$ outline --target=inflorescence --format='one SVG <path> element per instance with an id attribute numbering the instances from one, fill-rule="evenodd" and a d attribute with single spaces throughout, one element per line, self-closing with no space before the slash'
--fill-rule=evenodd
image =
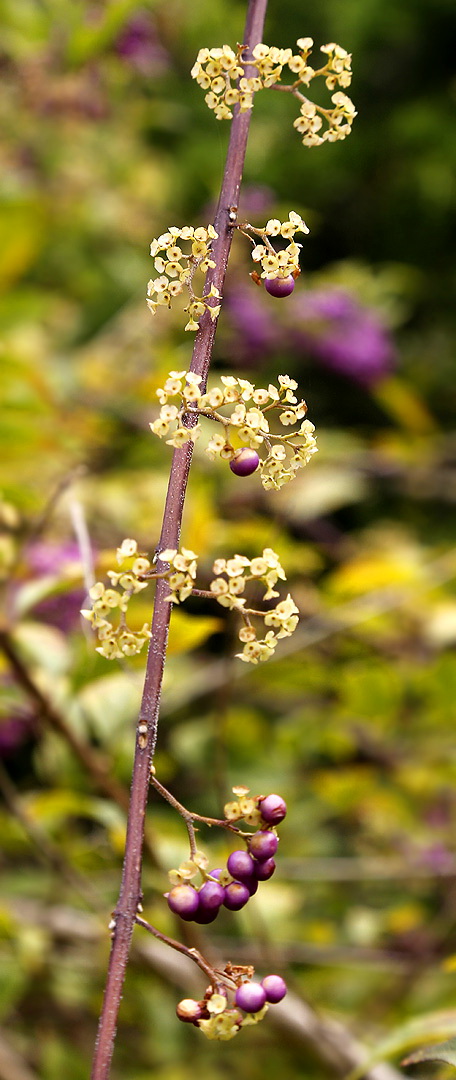
<path id="1" fill-rule="evenodd" d="M 299 214 L 292 210 L 284 223 L 277 219 L 270 219 L 263 228 L 254 227 L 248 223 L 238 224 L 237 227 L 253 244 L 251 255 L 254 262 L 261 265 L 262 272 L 260 276 L 255 270 L 251 276 L 259 285 L 262 278 L 265 282 L 282 281 L 296 277 L 300 274 L 299 255 L 302 246 L 294 241 L 294 234 L 298 232 L 309 234 L 309 229 Z M 284 248 L 277 251 L 271 243 L 270 237 L 289 240 L 289 244 Z M 258 243 L 257 237 L 262 240 Z"/>
<path id="2" fill-rule="evenodd" d="M 282 1000 L 287 992 L 286 982 L 281 976 L 273 974 L 266 976 L 260 983 L 253 980 L 254 969 L 250 966 L 233 965 L 229 962 L 219 976 L 225 980 L 220 985 L 208 987 L 202 1000 L 184 999 L 177 1004 L 176 1013 L 178 1018 L 199 1028 L 209 1040 L 227 1041 L 234 1037 L 243 1027 L 260 1022 L 266 1014 L 269 1004 L 275 1004 Z M 227 983 L 234 995 L 234 1003 L 229 1005 Z"/>
<path id="3" fill-rule="evenodd" d="M 290 594 L 274 606 L 262 611 L 247 606 L 247 599 L 241 595 L 249 583 L 258 582 L 265 586 L 264 601 L 274 599 L 280 595 L 274 588 L 278 580 L 287 580 L 276 552 L 269 548 L 264 549 L 261 556 L 250 559 L 242 555 L 236 555 L 230 559 L 217 559 L 213 565 L 214 578 L 208 590 L 195 589 L 198 555 L 187 548 L 165 550 L 159 553 L 154 567 L 148 558 L 138 552 L 136 540 L 126 539 L 117 550 L 117 559 L 121 570 L 108 572 L 111 587 L 107 588 L 99 581 L 88 591 L 93 606 L 80 612 L 90 622 L 100 641 L 97 651 L 107 659 L 119 659 L 139 653 L 151 634 L 148 623 L 137 632 L 127 625 L 127 610 L 130 599 L 153 579 L 165 578 L 170 588 L 168 601 L 179 604 L 192 594 L 215 600 L 223 607 L 236 612 L 242 620 L 238 635 L 244 649 L 235 655 L 244 662 L 257 663 L 269 659 L 273 654 L 279 640 L 292 634 L 298 623 L 299 611 Z M 266 630 L 264 637 L 259 638 L 251 618 L 262 621 Z M 117 625 L 110 621 L 115 612 L 119 613 Z M 161 569 L 157 567 L 159 563 L 168 564 Z"/>
<path id="4" fill-rule="evenodd" d="M 238 440 L 246 447 L 256 450 L 264 444 L 266 455 L 261 461 L 261 479 L 264 489 L 277 489 L 295 477 L 298 469 L 304 466 L 317 451 L 313 424 L 306 418 L 307 406 L 304 400 L 298 400 L 294 392 L 298 384 L 287 375 L 278 376 L 278 387 L 271 384 L 266 388 L 256 388 L 249 380 L 221 375 L 220 384 L 203 393 L 199 388 L 201 376 L 185 371 L 173 371 L 157 393 L 161 406 L 159 418 L 150 425 L 153 433 L 162 438 L 169 434 L 171 424 L 176 424 L 175 429 L 166 441 L 169 446 L 180 447 L 189 441 L 195 442 L 201 431 L 200 416 L 208 417 L 222 426 L 224 433 L 214 433 L 206 446 L 206 451 L 212 459 L 218 456 L 231 462 L 237 452 L 231 441 L 232 428 Z M 280 424 L 285 428 L 302 421 L 298 430 L 287 434 L 271 433 L 267 413 L 277 411 Z M 230 408 L 229 415 L 224 415 L 219 410 L 226 406 Z M 169 404 L 169 398 L 177 398 L 178 404 Z M 191 417 L 193 426 L 187 426 L 186 417 Z"/>
<path id="5" fill-rule="evenodd" d="M 171 307 L 172 300 L 186 289 L 191 297 L 185 309 L 189 317 L 184 329 L 188 331 L 197 331 L 202 314 L 207 310 L 214 321 L 220 313 L 222 296 L 216 286 L 211 285 L 206 295 L 198 296 L 193 289 L 193 280 L 197 269 L 205 273 L 215 266 L 215 261 L 210 257 L 212 241 L 219 236 L 210 224 L 207 228 L 188 226 L 180 228 L 170 226 L 168 231 L 152 241 L 150 251 L 158 276 L 148 281 L 146 303 L 154 315 L 159 307 Z M 290 211 L 288 219 L 283 222 L 271 218 L 262 229 L 246 223 L 234 225 L 253 243 L 252 258 L 256 264 L 261 264 L 261 276 L 256 271 L 251 275 L 259 285 L 264 278 L 267 286 L 276 281 L 284 282 L 291 278 L 291 286 L 286 291 L 272 293 L 276 295 L 286 295 L 294 286 L 294 279 L 300 274 L 299 261 L 300 244 L 295 243 L 294 236 L 296 232 L 309 233 L 309 229 L 298 213 Z M 271 237 L 289 240 L 288 245 L 277 252 L 271 242 Z M 192 245 L 186 254 L 177 241 L 179 239 Z"/>
<path id="6" fill-rule="evenodd" d="M 159 276 L 149 281 L 147 289 L 147 304 L 153 315 L 159 306 L 171 308 L 172 299 L 180 294 L 186 289 L 190 295 L 190 300 L 185 310 L 190 315 L 184 330 L 197 331 L 200 317 L 207 310 L 214 321 L 220 312 L 220 295 L 216 287 L 212 285 L 206 296 L 198 296 L 193 289 L 193 279 L 198 270 L 205 274 L 209 268 L 215 268 L 215 262 L 210 257 L 212 241 L 219 236 L 211 224 L 207 228 L 187 226 L 180 228 L 173 226 L 169 227 L 168 231 L 152 241 L 149 249 Z M 177 240 L 190 245 L 190 249 L 185 253 Z"/>
<path id="7" fill-rule="evenodd" d="M 237 105 L 242 113 L 252 108 L 255 93 L 262 89 L 274 88 L 292 93 L 300 102 L 300 115 L 292 124 L 302 136 L 303 145 L 311 147 L 343 139 L 349 134 L 356 112 L 351 99 L 342 91 L 351 85 L 351 54 L 335 43 L 329 43 L 320 49 L 327 57 L 327 62 L 315 70 L 307 61 L 314 45 L 310 36 L 296 41 L 300 52 L 293 54 L 292 48 L 282 49 L 260 43 L 253 49 L 252 58 L 247 61 L 244 57 L 246 46 L 240 44 L 235 52 L 228 44 L 218 48 L 201 48 L 190 74 L 206 92 L 205 101 L 218 119 L 232 119 L 232 106 Z M 324 77 L 328 90 L 332 91 L 332 107 L 326 108 L 316 104 L 303 94 L 302 87 L 308 87 L 311 81 L 318 76 Z M 296 77 L 291 84 L 279 85 L 285 64 Z M 255 73 L 246 77 L 245 70 Z"/>

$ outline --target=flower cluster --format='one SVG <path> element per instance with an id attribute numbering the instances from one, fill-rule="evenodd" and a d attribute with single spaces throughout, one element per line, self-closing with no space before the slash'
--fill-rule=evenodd
<path id="1" fill-rule="evenodd" d="M 161 561 L 169 563 L 170 569 L 166 575 L 171 591 L 166 599 L 170 602 L 177 603 L 184 601 L 193 591 L 196 576 L 198 556 L 192 551 L 182 547 L 179 552 L 177 549 L 165 549 L 157 556 Z"/>
<path id="2" fill-rule="evenodd" d="M 280 639 L 291 635 L 296 628 L 299 616 L 298 609 L 290 594 L 273 608 L 262 612 L 246 606 L 248 601 L 242 596 L 248 583 L 255 581 L 260 582 L 265 586 L 264 600 L 269 600 L 281 595 L 273 588 L 279 579 L 286 580 L 286 576 L 276 553 L 267 547 L 260 557 L 249 559 L 241 554 L 229 559 L 216 559 L 213 565 L 213 573 L 217 576 L 211 581 L 209 592 L 195 590 L 198 594 L 216 599 L 220 605 L 238 613 L 243 621 L 238 635 L 244 649 L 235 656 L 246 662 L 257 663 L 271 658 Z M 158 558 L 170 564 L 170 570 L 164 574 L 172 590 L 167 598 L 170 602 L 179 603 L 186 599 L 194 590 L 197 567 L 197 554 L 184 548 L 179 551 L 173 548 L 161 552 Z M 251 621 L 251 616 L 262 619 L 266 627 L 271 627 L 260 640 Z"/>
<path id="3" fill-rule="evenodd" d="M 310 147 L 320 145 L 326 141 L 332 142 L 344 139 L 350 132 L 353 121 L 357 114 L 350 98 L 341 91 L 337 91 L 330 97 L 333 104 L 333 109 L 324 109 L 309 101 L 305 101 L 301 104 L 299 117 L 292 124 L 302 136 L 303 145 Z M 322 130 L 323 122 L 326 117 L 328 125 L 326 129 Z"/>
<path id="4" fill-rule="evenodd" d="M 299 214 L 294 211 L 290 211 L 288 219 L 283 223 L 278 219 L 270 219 L 263 229 L 254 227 L 247 223 L 238 226 L 245 236 L 246 234 L 254 245 L 251 254 L 254 262 L 261 263 L 262 271 L 261 278 L 268 280 L 279 278 L 285 278 L 291 275 L 295 276 L 300 273 L 299 262 L 299 253 L 302 245 L 296 243 L 293 238 L 296 232 L 309 233 L 309 229 Z M 289 244 L 281 250 L 276 251 L 270 241 L 269 237 L 276 237 L 290 240 Z M 258 245 L 248 233 L 252 233 L 261 238 L 263 242 Z"/>
<path id="5" fill-rule="evenodd" d="M 270 548 L 264 549 L 262 556 L 251 559 L 237 554 L 231 559 L 217 559 L 213 565 L 214 578 L 208 592 L 195 588 L 198 558 L 196 553 L 186 548 L 162 550 L 159 554 L 154 568 L 144 555 L 138 554 L 136 540 L 125 539 L 116 554 L 121 571 L 108 571 L 110 588 L 98 581 L 88 592 L 93 606 L 80 612 L 90 622 L 101 643 L 97 651 L 107 659 L 116 659 L 137 654 L 151 635 L 149 625 L 145 623 L 139 631 L 133 631 L 126 623 L 126 613 L 131 597 L 146 587 L 150 580 L 165 578 L 171 591 L 166 598 L 171 603 L 181 603 L 193 592 L 206 598 L 215 599 L 222 606 L 238 612 L 243 622 L 238 635 L 244 647 L 238 657 L 244 661 L 255 663 L 269 658 L 273 653 L 279 640 L 292 634 L 298 622 L 298 610 L 290 594 L 273 608 L 263 611 L 246 607 L 247 601 L 242 595 L 247 583 L 254 581 L 262 582 L 266 589 L 263 599 L 270 600 L 280 595 L 273 587 L 279 579 L 285 580 L 285 574 L 276 553 Z M 260 641 L 251 622 L 251 616 L 262 619 L 266 627 L 272 627 Z M 111 617 L 116 610 L 121 614 L 116 627 L 112 624 Z M 160 569 L 159 562 L 167 565 Z"/>
<path id="6" fill-rule="evenodd" d="M 147 581 L 140 580 L 142 576 L 150 571 L 150 561 L 143 555 L 138 553 L 136 540 L 126 539 L 117 550 L 117 561 L 121 571 L 108 571 L 111 587 L 107 588 L 102 582 L 95 583 L 89 591 L 89 596 L 92 601 L 92 607 L 81 611 L 82 616 L 90 622 L 101 644 L 96 651 L 108 659 L 121 659 L 125 656 L 132 656 L 140 652 L 145 642 L 149 640 L 151 635 L 149 624 L 145 623 L 139 631 L 134 631 L 127 626 L 126 614 L 130 597 L 147 587 Z M 112 624 L 111 617 L 118 610 L 120 618 L 116 627 Z"/>
<path id="7" fill-rule="evenodd" d="M 228 44 L 218 48 L 200 50 L 190 74 L 206 92 L 205 101 L 218 119 L 231 119 L 233 106 L 237 104 L 242 113 L 252 108 L 254 95 L 258 90 L 274 87 L 280 82 L 283 68 L 286 64 L 291 73 L 297 77 L 293 82 L 279 88 L 291 92 L 301 103 L 301 115 L 293 124 L 303 136 L 303 145 L 312 146 L 346 137 L 356 114 L 353 104 L 347 96 L 339 91 L 332 96 L 333 108 L 328 109 L 314 104 L 302 92 L 300 87 L 307 87 L 314 78 L 323 76 L 328 90 L 345 89 L 351 84 L 351 55 L 339 45 L 332 43 L 322 46 L 320 51 L 327 55 L 326 63 L 315 69 L 307 62 L 313 47 L 313 39 L 306 37 L 297 40 L 299 52 L 294 54 L 291 48 L 281 49 L 260 43 L 255 47 L 248 61 L 244 57 L 247 48 L 240 44 L 235 53 Z M 255 73 L 246 78 L 245 71 L 246 66 Z"/>
<path id="8" fill-rule="evenodd" d="M 147 304 L 153 315 L 160 306 L 171 307 L 172 299 L 187 289 L 190 295 L 190 302 L 184 310 L 188 312 L 189 318 L 184 330 L 196 331 L 201 317 L 207 309 L 214 321 L 220 312 L 220 295 L 218 289 L 213 285 L 206 296 L 197 296 L 193 289 L 193 279 L 197 269 L 205 274 L 209 268 L 214 268 L 215 262 L 210 258 L 212 241 L 219 236 L 211 224 L 206 227 L 194 228 L 188 225 L 181 228 L 169 227 L 168 231 L 152 241 L 149 252 L 154 259 L 154 266 L 159 276 L 149 281 L 147 289 Z M 190 244 L 190 249 L 185 253 L 177 240 Z"/>
<path id="9" fill-rule="evenodd" d="M 299 617 L 298 609 L 290 594 L 273 608 L 263 612 L 246 607 L 247 600 L 239 595 L 244 592 L 247 583 L 255 580 L 262 583 L 267 587 L 262 599 L 269 600 L 280 595 L 273 587 L 279 578 L 285 580 L 286 576 L 275 552 L 269 548 L 265 548 L 261 557 L 250 560 L 244 556 L 236 555 L 231 560 L 217 559 L 213 565 L 213 572 L 218 576 L 211 582 L 210 590 L 220 605 L 239 612 L 243 620 L 238 636 L 243 646 L 243 651 L 235 655 L 245 662 L 257 663 L 269 659 L 274 652 L 279 639 L 291 635 L 296 628 Z M 259 639 L 250 619 L 251 615 L 262 618 L 266 627 L 275 628 L 268 631 L 263 639 Z"/>
<path id="10" fill-rule="evenodd" d="M 221 48 L 201 49 L 190 74 L 206 92 L 205 100 L 209 108 L 214 111 L 217 119 L 230 119 L 232 115 L 231 107 L 238 103 L 241 112 L 245 112 L 252 108 L 254 93 L 260 89 L 270 87 L 280 79 L 283 66 L 292 57 L 292 50 L 266 46 L 260 43 L 253 51 L 253 57 L 248 66 L 256 68 L 257 74 L 251 77 L 245 77 L 244 70 L 246 62 L 242 59 L 247 47 L 239 45 L 236 54 L 227 44 Z"/>
<path id="11" fill-rule="evenodd" d="M 228 994 L 225 984 L 220 982 L 208 988 L 202 1000 L 184 999 L 178 1004 L 176 1011 L 178 1018 L 185 1022 L 192 1023 L 202 1031 L 208 1039 L 226 1041 L 234 1037 L 242 1027 L 257 1023 L 263 1019 L 270 1004 L 274 1004 L 283 999 L 288 991 L 283 977 L 276 975 L 268 975 L 260 983 L 253 981 L 254 969 L 250 966 L 234 966 L 228 963 L 221 975 L 234 993 L 234 1001 L 231 1006 L 228 1002 Z"/>
<path id="12" fill-rule="evenodd" d="M 199 422 L 190 427 L 185 424 L 185 414 L 208 417 L 223 426 L 223 433 L 213 433 L 205 450 L 213 459 L 217 456 L 230 461 L 237 452 L 231 442 L 232 428 L 240 444 L 256 449 L 264 444 L 267 454 L 261 462 L 261 479 L 264 487 L 277 489 L 296 476 L 297 470 L 305 465 L 317 451 L 313 424 L 306 419 L 307 404 L 296 397 L 297 382 L 286 375 L 278 376 L 278 387 L 271 384 L 266 388 L 256 388 L 249 380 L 228 376 L 221 376 L 221 385 L 213 387 L 204 394 L 199 388 L 200 377 L 191 372 L 173 370 L 165 383 L 157 392 L 161 406 L 159 418 L 150 425 L 152 431 L 161 438 L 169 434 L 171 424 L 176 423 L 176 429 L 166 441 L 171 446 L 180 447 L 189 440 L 195 441 L 199 436 L 201 427 Z M 276 410 L 280 424 L 284 427 L 290 427 L 301 421 L 299 430 L 287 434 L 271 433 L 267 413 Z M 232 411 L 227 416 L 218 411 L 228 405 Z M 178 404 L 169 404 L 169 398 L 178 398 Z"/>

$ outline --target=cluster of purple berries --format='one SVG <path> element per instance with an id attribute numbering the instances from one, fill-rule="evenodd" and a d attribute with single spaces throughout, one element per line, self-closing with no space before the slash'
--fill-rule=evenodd
<path id="1" fill-rule="evenodd" d="M 272 974 L 265 977 L 260 983 L 251 980 L 241 982 L 236 989 L 234 1001 L 234 1008 L 224 1011 L 225 1019 L 229 1016 L 234 1025 L 239 1029 L 242 1025 L 243 1017 L 239 1009 L 248 1014 L 255 1014 L 259 1012 L 268 1004 L 276 1004 L 284 998 L 287 992 L 287 986 L 285 981 L 280 975 Z M 197 1001 L 193 999 L 184 999 L 177 1005 L 176 1012 L 179 1019 L 185 1022 L 192 1023 L 198 1026 L 199 1021 L 208 1018 L 210 1014 L 210 1001 L 212 993 L 211 987 L 202 1001 Z M 222 992 L 226 997 L 226 991 Z"/>
<path id="2" fill-rule="evenodd" d="M 285 817 L 287 810 L 284 800 L 279 795 L 271 794 L 258 800 L 258 808 L 265 828 L 261 828 L 247 839 L 247 850 L 241 849 L 233 851 L 228 857 L 226 871 L 221 868 L 213 869 L 199 890 L 188 884 L 178 884 L 166 895 L 169 908 L 184 920 L 207 924 L 215 920 L 221 907 L 234 911 L 240 910 L 257 890 L 259 882 L 267 880 L 273 875 L 276 866 L 274 858 L 278 845 L 278 838 L 274 830 L 266 827 L 276 825 Z M 221 879 L 227 879 L 227 884 L 222 884 Z"/>

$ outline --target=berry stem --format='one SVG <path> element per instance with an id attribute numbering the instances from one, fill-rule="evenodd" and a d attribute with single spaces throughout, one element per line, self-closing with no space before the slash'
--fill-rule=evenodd
<path id="1" fill-rule="evenodd" d="M 193 961 L 204 973 L 209 979 L 212 985 L 216 988 L 221 984 L 221 976 L 204 958 L 196 948 L 191 948 L 184 945 L 176 940 L 169 937 L 161 932 L 140 916 L 136 915 L 135 922 L 165 944 L 178 951 Z"/>
<path id="2" fill-rule="evenodd" d="M 248 836 L 249 834 L 244 832 L 224 819 L 213 818 L 189 811 L 160 783 L 151 771 L 150 779 L 150 783 L 160 794 L 183 818 L 188 828 L 188 823 L 195 821 L 199 821 L 210 826 L 214 825 L 224 828 L 241 836 Z M 196 850 L 196 846 L 192 853 L 193 855 Z M 212 598 L 214 594 L 209 594 Z"/>
<path id="3" fill-rule="evenodd" d="M 143 694 L 138 720 L 124 859 L 120 891 L 113 918 L 114 923 L 107 977 L 92 1067 L 92 1080 L 109 1080 L 118 1016 L 134 926 L 141 894 L 141 876 L 145 821 L 151 766 L 156 744 L 158 716 L 172 605 L 167 600 L 170 587 L 162 578 L 157 583 Z M 252 110 L 242 113 L 237 106 L 234 111 L 226 160 L 218 204 L 213 224 L 218 235 L 212 246 L 211 256 L 215 263 L 206 276 L 205 293 L 214 285 L 222 295 L 233 230 L 230 225 L 230 212 L 238 203 Z M 174 450 L 160 538 L 157 551 L 178 547 L 193 445 L 191 441 Z M 218 320 L 206 310 L 200 320 L 194 346 L 190 370 L 203 376 L 201 386 L 205 389 Z M 244 35 L 247 57 L 262 39 L 267 0 L 249 0 Z M 198 415 L 188 413 L 187 426 L 194 427 Z M 146 736 L 141 732 L 144 725 L 148 727 Z M 253 74 L 247 64 L 245 75 Z"/>

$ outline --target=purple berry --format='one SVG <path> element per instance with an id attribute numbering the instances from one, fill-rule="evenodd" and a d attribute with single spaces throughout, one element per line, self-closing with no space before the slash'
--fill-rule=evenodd
<path id="1" fill-rule="evenodd" d="M 177 914 L 184 920 L 189 921 L 193 919 L 199 907 L 199 894 L 191 885 L 177 885 L 167 895 L 167 900 L 170 910 Z"/>
<path id="2" fill-rule="evenodd" d="M 258 888 L 259 879 L 255 876 L 254 876 L 244 882 L 248 886 L 250 896 L 254 895 L 257 892 Z M 260 863 L 256 865 L 261 865 Z"/>
<path id="3" fill-rule="evenodd" d="M 271 794 L 259 801 L 259 809 L 263 819 L 269 824 L 276 825 L 285 818 L 287 811 L 287 807 L 285 801 L 279 795 Z"/>
<path id="4" fill-rule="evenodd" d="M 183 999 L 178 1004 L 176 1008 L 176 1013 L 179 1019 L 185 1022 L 193 1023 L 201 1018 L 203 1014 L 200 1003 L 193 999 Z"/>
<path id="5" fill-rule="evenodd" d="M 194 917 L 192 918 L 195 923 L 206 925 L 213 922 L 217 917 L 220 907 L 209 909 L 199 908 Z"/>
<path id="6" fill-rule="evenodd" d="M 235 881 L 234 881 L 225 887 L 225 893 L 224 906 L 230 910 L 236 911 L 241 909 L 248 901 L 250 897 L 250 892 L 247 884 Z"/>
<path id="7" fill-rule="evenodd" d="M 236 451 L 233 457 L 229 462 L 230 468 L 235 475 L 240 476 L 248 476 L 255 472 L 258 467 L 260 461 L 259 456 L 255 450 L 248 447 L 243 447 Z"/>
<path id="8" fill-rule="evenodd" d="M 218 881 L 222 873 L 224 872 L 222 868 L 216 868 L 214 869 L 209 871 L 210 877 L 214 878 Z"/>
<path id="9" fill-rule="evenodd" d="M 284 979 L 277 975 L 269 975 L 262 980 L 261 984 L 266 994 L 266 1000 L 270 1003 L 276 1003 L 282 1000 L 285 996 L 287 992 L 287 986 Z"/>
<path id="10" fill-rule="evenodd" d="M 274 832 L 261 830 L 255 833 L 250 839 L 249 844 L 249 852 L 259 861 L 267 860 L 272 857 L 276 853 L 278 845 L 278 839 Z"/>
<path id="11" fill-rule="evenodd" d="M 240 881 L 244 881 L 251 878 L 254 872 L 254 860 L 246 851 L 242 850 L 236 850 L 229 855 L 227 862 L 227 867 L 229 872 L 233 878 Z"/>
<path id="12" fill-rule="evenodd" d="M 281 298 L 289 295 L 294 290 L 295 284 L 294 276 L 290 275 L 284 278 L 280 278 L 280 277 L 265 279 L 265 286 L 266 290 L 270 295 Z"/>
<path id="13" fill-rule="evenodd" d="M 235 1004 L 248 1013 L 255 1013 L 262 1009 L 266 1001 L 266 992 L 261 984 L 253 982 L 245 982 L 237 989 L 235 997 Z"/>
<path id="14" fill-rule="evenodd" d="M 215 881 L 207 880 L 202 886 L 199 891 L 199 910 L 217 910 L 223 903 L 225 896 L 225 891 L 222 885 Z"/>
<path id="15" fill-rule="evenodd" d="M 257 880 L 260 881 L 266 881 L 274 874 L 276 867 L 275 859 L 271 858 L 263 861 L 256 861 L 254 873 Z"/>

